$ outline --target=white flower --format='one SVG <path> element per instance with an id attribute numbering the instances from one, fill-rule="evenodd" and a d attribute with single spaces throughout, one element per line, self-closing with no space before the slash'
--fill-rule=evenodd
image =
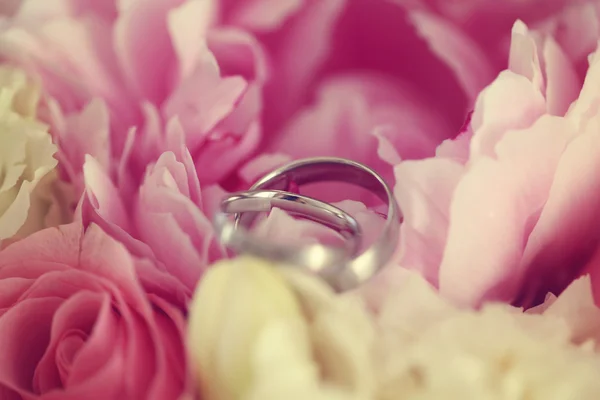
<path id="1" fill-rule="evenodd" d="M 53 156 L 57 150 L 45 125 L 35 119 L 39 98 L 39 88 L 30 82 L 24 72 L 5 66 L 0 66 L 0 241 L 18 238 L 45 227 L 47 223 L 54 223 L 58 220 L 62 221 L 63 217 L 57 219 L 56 214 L 54 185 L 55 175 L 50 173 L 58 163 Z M 43 185 L 39 183 L 44 179 Z M 49 212 L 54 216 L 49 216 Z"/>
<path id="2" fill-rule="evenodd" d="M 336 294 L 318 278 L 260 260 L 243 257 L 215 265 L 201 282 L 194 299 L 190 315 L 190 341 L 193 358 L 197 360 L 203 398 L 210 400 L 437 400 L 441 399 L 482 400 L 600 400 L 600 356 L 595 352 L 594 342 L 600 335 L 600 310 L 594 305 L 589 279 L 577 280 L 559 298 L 549 298 L 544 306 L 526 313 L 509 305 L 489 304 L 478 310 L 459 309 L 445 301 L 422 277 L 407 271 L 400 276 L 400 286 L 391 285 L 378 315 L 368 314 L 358 293 Z"/>
<path id="3" fill-rule="evenodd" d="M 504 305 L 489 305 L 478 311 L 457 309 L 447 304 L 419 277 L 408 278 L 384 307 L 379 322 L 382 334 L 378 347 L 377 375 L 380 380 L 378 400 L 429 400 L 444 398 L 452 399 L 505 400 L 521 399 L 536 400 L 561 400 L 568 399 L 591 400 L 600 398 L 600 358 L 593 350 L 592 343 L 573 343 L 581 329 L 572 325 L 567 315 L 558 315 L 556 303 L 543 314 L 523 314 L 520 310 Z M 577 282 L 571 291 L 583 289 Z"/>
<path id="4" fill-rule="evenodd" d="M 374 333 L 370 320 L 360 304 L 353 301 L 337 301 L 335 295 L 317 279 L 264 261 L 246 257 L 219 262 L 208 271 L 199 284 L 191 306 L 189 320 L 189 347 L 198 369 L 202 397 L 209 400 L 276 400 L 280 399 L 303 400 L 368 400 L 374 389 L 370 353 Z"/>

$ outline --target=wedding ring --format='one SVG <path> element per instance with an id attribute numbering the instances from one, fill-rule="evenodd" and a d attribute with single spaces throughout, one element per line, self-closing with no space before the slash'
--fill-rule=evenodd
<path id="1" fill-rule="evenodd" d="M 299 264 L 308 267 L 317 273 L 326 274 L 332 274 L 336 272 L 333 268 L 338 268 L 359 250 L 361 235 L 360 227 L 354 218 L 342 210 L 328 203 L 294 193 L 278 190 L 260 190 L 234 193 L 225 198 L 220 205 L 220 211 L 215 215 L 214 222 L 220 241 L 233 251 L 239 253 L 247 253 L 288 264 Z M 241 227 L 238 221 L 231 221 L 230 217 L 240 215 L 253 216 L 251 223 L 260 212 L 269 212 L 272 207 L 276 207 L 292 215 L 312 220 L 328 227 L 339 233 L 345 239 L 343 247 L 332 247 L 319 244 L 312 244 L 301 246 L 294 246 L 276 245 L 252 235 L 247 231 L 247 227 Z"/>
<path id="2" fill-rule="evenodd" d="M 357 287 L 372 277 L 391 260 L 397 246 L 401 214 L 391 190 L 385 182 L 375 171 L 364 165 L 347 159 L 330 157 L 317 157 L 294 161 L 273 171 L 257 181 L 246 193 L 259 193 L 263 191 L 287 191 L 294 185 L 298 186 L 320 182 L 345 182 L 367 189 L 379 197 L 388 207 L 387 215 L 382 231 L 373 244 L 361 254 L 350 258 L 333 258 L 325 260 L 318 254 L 323 254 L 332 248 L 322 245 L 315 245 L 311 253 L 300 251 L 294 254 L 280 255 L 280 259 L 285 259 L 292 264 L 317 273 L 339 292 Z M 236 223 L 231 229 L 241 231 L 248 228 L 256 218 L 256 214 L 240 211 L 236 217 Z M 300 212 L 305 213 L 314 213 L 311 207 L 319 208 L 329 204 L 307 197 L 302 198 L 310 200 Z M 243 245 L 236 248 L 238 252 L 253 251 Z M 342 214 L 337 214 L 336 218 L 341 218 Z M 229 246 L 227 238 L 223 242 Z M 267 244 L 263 243 L 266 248 L 270 248 Z M 280 251 L 286 254 L 286 249 Z"/>

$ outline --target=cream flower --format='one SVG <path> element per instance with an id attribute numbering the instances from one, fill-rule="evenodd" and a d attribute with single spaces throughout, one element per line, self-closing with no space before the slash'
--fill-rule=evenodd
<path id="1" fill-rule="evenodd" d="M 68 218 L 57 204 L 64 204 L 68 192 L 56 183 L 56 174 L 52 172 L 57 163 L 53 156 L 57 150 L 45 125 L 36 120 L 36 114 L 39 98 L 39 88 L 30 82 L 24 72 L 1 65 L 0 70 L 0 242 L 7 239 L 14 240 L 47 226 L 65 222 Z"/>
<path id="2" fill-rule="evenodd" d="M 419 277 L 410 277 L 383 308 L 380 318 L 381 340 L 377 342 L 378 400 L 424 400 L 444 398 L 494 400 L 526 399 L 530 400 L 567 399 L 591 400 L 600 398 L 600 357 L 595 353 L 591 342 L 586 343 L 579 335 L 583 331 L 581 323 L 574 324 L 573 316 L 577 313 L 561 314 L 560 309 L 574 311 L 588 307 L 561 304 L 561 298 L 541 314 L 523 314 L 520 310 L 504 305 L 488 305 L 480 311 L 460 310 L 448 305 Z M 577 282 L 564 294 L 565 298 L 572 297 L 574 292 L 581 292 L 581 282 Z"/>
<path id="3" fill-rule="evenodd" d="M 589 279 L 577 280 L 559 298 L 551 298 L 542 306 L 527 313 L 507 305 L 490 304 L 478 311 L 459 309 L 445 301 L 422 277 L 407 271 L 400 278 L 400 285 L 392 285 L 377 316 L 368 313 L 358 292 L 339 295 L 315 277 L 263 261 L 242 257 L 235 260 L 223 261 L 212 268 L 199 286 L 190 312 L 190 340 L 193 357 L 197 362 L 203 398 L 223 400 L 327 399 L 332 400 L 435 400 L 443 399 L 512 400 L 562 400 L 566 399 L 593 400 L 600 398 L 600 356 L 595 351 L 594 343 L 600 334 L 600 310 L 594 305 Z"/>
<path id="4" fill-rule="evenodd" d="M 243 257 L 217 263 L 205 275 L 196 292 L 190 311 L 189 339 L 192 356 L 197 365 L 203 398 L 223 400 L 318 399 L 345 400 L 370 399 L 374 388 L 369 352 L 374 336 L 371 322 L 361 305 L 352 301 L 337 301 L 333 293 L 317 279 L 252 258 Z"/>

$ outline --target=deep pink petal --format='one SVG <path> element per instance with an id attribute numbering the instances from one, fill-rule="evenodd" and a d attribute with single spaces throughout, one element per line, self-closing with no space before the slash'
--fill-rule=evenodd
<path id="1" fill-rule="evenodd" d="M 50 339 L 51 322 L 54 314 L 63 301 L 62 299 L 44 298 L 46 299 L 35 299 L 22 302 L 9 309 L 0 319 L 0 347 L 3 357 L 3 361 L 0 365 L 0 384 L 20 393 L 32 393 L 34 389 L 33 384 L 34 371 L 45 351 Z"/>
<path id="2" fill-rule="evenodd" d="M 430 45 L 433 52 L 451 68 L 465 93 L 471 101 L 475 100 L 479 92 L 493 79 L 495 72 L 487 57 L 479 47 L 477 43 L 450 22 L 431 13 L 419 12 L 411 12 L 410 18 L 420 34 L 425 38 Z"/>
<path id="3" fill-rule="evenodd" d="M 104 299 L 106 299 L 106 295 L 85 291 L 81 291 L 64 302 L 56 312 L 53 319 L 50 334 L 50 342 L 46 351 L 37 366 L 34 378 L 34 385 L 37 392 L 42 393 L 56 389 L 60 389 L 66 386 L 78 352 L 85 343 L 94 325 Z M 80 338 L 79 344 L 70 338 Z M 80 334 L 72 335 L 76 332 Z"/>

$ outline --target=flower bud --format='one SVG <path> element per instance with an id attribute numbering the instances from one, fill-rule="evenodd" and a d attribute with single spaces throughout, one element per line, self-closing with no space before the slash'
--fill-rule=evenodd
<path id="1" fill-rule="evenodd" d="M 253 378 L 252 360 L 254 349 L 266 328 L 284 321 L 302 321 L 302 316 L 299 303 L 283 278 L 270 263 L 250 257 L 240 257 L 235 259 L 221 261 L 208 270 L 199 284 L 190 307 L 189 324 L 189 348 L 196 367 L 203 398 L 210 400 L 230 400 L 242 398 L 251 386 Z"/>

